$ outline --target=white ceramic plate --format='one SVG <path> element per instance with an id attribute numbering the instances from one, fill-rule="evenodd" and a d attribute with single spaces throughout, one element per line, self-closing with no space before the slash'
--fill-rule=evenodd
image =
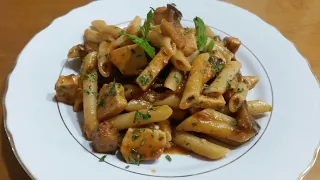
<path id="1" fill-rule="evenodd" d="M 261 79 L 256 88 L 250 92 L 248 99 L 262 99 L 272 104 L 274 108 L 273 112 L 258 120 L 262 128 L 257 136 L 244 145 L 232 151 L 223 159 L 216 161 L 207 161 L 196 157 L 179 155 L 172 155 L 172 162 L 168 162 L 164 157 L 153 163 L 136 166 L 132 165 L 126 170 L 126 164 L 118 159 L 117 156 L 108 155 L 103 164 L 97 160 L 103 155 L 92 152 L 89 142 L 83 138 L 78 121 L 82 116 L 73 112 L 71 107 L 61 103 L 54 102 L 54 85 L 59 75 L 74 73 L 74 69 L 79 69 L 80 64 L 67 61 L 66 54 L 71 46 L 82 42 L 83 31 L 89 26 L 91 21 L 97 19 L 106 20 L 108 24 L 119 24 L 124 27 L 135 16 L 145 17 L 150 7 L 157 7 L 167 4 L 163 1 L 149 0 L 134 1 L 124 0 L 115 1 L 97 1 L 76 9 L 52 22 L 48 27 L 36 35 L 27 45 L 18 57 L 17 64 L 8 81 L 8 90 L 5 100 L 6 112 L 5 127 L 13 149 L 18 159 L 30 176 L 36 179 L 86 179 L 111 178 L 140 180 L 153 178 L 158 179 L 173 177 L 187 179 L 293 179 L 301 177 L 306 168 L 311 166 L 315 158 L 315 152 L 319 143 L 320 111 L 320 96 L 319 85 L 315 77 L 310 70 L 307 62 L 290 42 L 275 29 L 251 13 L 227 3 L 205 0 L 187 2 L 183 1 L 173 1 L 184 15 L 182 22 L 184 26 L 193 26 L 192 19 L 196 16 L 201 17 L 219 35 L 223 37 L 230 35 L 240 38 L 243 44 L 237 53 L 237 57 L 243 64 L 242 73 L 246 75 L 258 75 Z"/>

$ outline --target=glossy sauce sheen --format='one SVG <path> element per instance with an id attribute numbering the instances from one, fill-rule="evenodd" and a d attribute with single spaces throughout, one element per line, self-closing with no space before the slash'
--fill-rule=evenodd
<path id="1" fill-rule="evenodd" d="M 167 149 L 165 149 L 164 154 L 178 154 L 187 155 L 191 153 L 189 151 L 182 148 L 174 144 L 172 144 L 171 148 Z"/>

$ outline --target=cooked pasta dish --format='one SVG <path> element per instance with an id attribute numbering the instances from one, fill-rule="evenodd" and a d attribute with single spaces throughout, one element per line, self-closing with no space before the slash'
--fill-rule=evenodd
<path id="1" fill-rule="evenodd" d="M 95 152 L 106 154 L 114 154 L 118 149 L 127 163 L 139 165 L 140 161 L 157 160 L 165 151 L 173 146 L 177 146 L 204 157 L 213 160 L 223 158 L 230 151 L 229 146 L 238 146 L 248 141 L 259 133 L 260 127 L 254 116 L 273 110 L 267 102 L 260 100 L 246 100 L 247 94 L 260 81 L 258 76 L 248 76 L 241 73 L 241 59 L 237 59 L 235 55 L 242 42 L 234 37 L 226 37 L 222 39 L 213 32 L 203 21 L 200 17 L 193 18 L 195 27 L 183 27 L 180 22 L 183 14 L 172 4 L 152 9 L 147 14 L 144 22 L 137 16 L 124 28 L 108 24 L 102 20 L 93 20 L 89 28 L 84 31 L 84 43 L 73 46 L 69 51 L 68 56 L 69 60 L 82 62 L 79 75 L 73 74 L 66 76 L 61 75 L 58 79 L 55 86 L 57 101 L 72 105 L 75 112 L 83 112 L 84 116 L 83 131 L 85 137 L 92 142 L 92 147 Z M 167 154 L 166 158 L 171 161 L 171 157 Z"/>

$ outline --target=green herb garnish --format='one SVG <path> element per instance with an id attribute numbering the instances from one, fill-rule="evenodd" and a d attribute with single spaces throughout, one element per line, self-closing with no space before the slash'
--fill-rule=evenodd
<path id="1" fill-rule="evenodd" d="M 230 80 L 228 80 L 227 83 L 227 89 L 230 90 L 231 88 Z"/>
<path id="2" fill-rule="evenodd" d="M 124 168 L 128 169 L 130 166 L 128 165 Z"/>
<path id="3" fill-rule="evenodd" d="M 142 115 L 143 120 L 147 120 L 152 117 L 151 116 L 148 111 L 146 114 L 142 114 Z"/>
<path id="4" fill-rule="evenodd" d="M 231 122 L 231 123 L 233 126 L 237 126 L 237 121 L 233 119 Z"/>
<path id="5" fill-rule="evenodd" d="M 144 139 L 142 140 L 140 145 L 143 146 L 145 143 L 146 139 Z"/>
<path id="6" fill-rule="evenodd" d="M 132 134 L 132 141 L 137 141 L 135 140 L 139 139 L 140 136 L 135 134 Z"/>
<path id="7" fill-rule="evenodd" d="M 105 105 L 105 103 L 103 99 L 101 99 L 98 104 L 98 105 L 99 108 L 103 108 Z"/>
<path id="8" fill-rule="evenodd" d="M 196 32 L 196 38 L 198 50 L 201 51 L 203 50 L 206 44 L 207 40 L 206 26 L 205 25 L 202 19 L 198 17 L 195 17 L 193 20 L 195 24 Z"/>
<path id="9" fill-rule="evenodd" d="M 198 123 L 194 122 L 192 124 L 193 127 L 197 126 L 197 124 Z"/>
<path id="10" fill-rule="evenodd" d="M 140 30 L 143 38 L 147 39 L 149 31 L 150 31 L 150 25 L 154 15 L 154 10 L 151 9 L 148 13 L 147 16 L 147 18 L 144 23 L 143 26 L 140 27 Z"/>
<path id="11" fill-rule="evenodd" d="M 143 38 L 145 37 L 140 38 L 136 36 L 128 34 L 124 32 L 120 32 L 120 35 L 124 35 L 128 37 L 130 39 L 135 43 L 145 50 L 147 53 L 151 58 L 154 58 L 155 54 L 155 49 L 148 43 L 147 39 Z"/>
<path id="12" fill-rule="evenodd" d="M 212 38 L 207 46 L 207 52 L 212 52 L 215 42 Z"/>
<path id="13" fill-rule="evenodd" d="M 129 157 L 128 156 L 130 163 L 137 165 L 139 165 L 140 161 L 141 160 L 137 158 L 139 157 L 135 158 L 137 159 L 133 158 L 130 154 Z"/>
<path id="14" fill-rule="evenodd" d="M 177 73 L 175 73 L 174 76 L 175 81 L 178 83 L 180 82 L 180 79 L 177 77 Z"/>
<path id="15" fill-rule="evenodd" d="M 172 158 L 168 155 L 166 155 L 165 157 L 170 163 L 172 160 Z"/>
<path id="16" fill-rule="evenodd" d="M 112 85 L 109 87 L 109 95 L 114 96 L 116 95 L 116 83 L 114 78 Z"/>
<path id="17" fill-rule="evenodd" d="M 88 95 L 90 94 L 90 91 L 88 90 L 83 89 L 85 90 L 82 91 Z"/>
<path id="18" fill-rule="evenodd" d="M 206 89 L 210 88 L 210 86 L 205 84 L 204 87 Z"/>
<path id="19" fill-rule="evenodd" d="M 134 117 L 134 121 L 141 118 L 142 117 L 142 113 L 138 111 L 136 111 Z"/>
<path id="20" fill-rule="evenodd" d="M 243 92 L 244 90 L 244 88 L 238 88 L 237 91 L 239 93 Z"/>
<path id="21" fill-rule="evenodd" d="M 216 73 L 222 72 L 221 71 L 224 67 L 224 66 L 220 64 L 216 61 L 213 61 L 212 64 L 212 71 L 214 71 Z"/>
<path id="22" fill-rule="evenodd" d="M 149 83 L 149 77 L 148 79 L 147 75 L 143 75 L 145 76 L 140 76 L 139 79 L 140 83 L 144 86 L 147 85 L 148 81 Z"/>
<path id="23" fill-rule="evenodd" d="M 99 162 L 104 162 L 106 157 L 106 155 L 102 156 L 99 160 Z"/>

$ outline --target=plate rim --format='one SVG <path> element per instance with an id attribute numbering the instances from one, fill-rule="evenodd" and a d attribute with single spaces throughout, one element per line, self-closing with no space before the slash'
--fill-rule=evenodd
<path id="1" fill-rule="evenodd" d="M 21 54 L 32 40 L 42 32 L 46 30 L 57 21 L 63 18 L 73 12 L 95 3 L 99 1 L 92 1 L 84 5 L 74 8 L 65 14 L 56 18 L 47 26 L 35 34 L 28 42 L 20 52 L 14 62 L 14 63 L 13 67 L 11 71 L 8 75 L 6 80 L 5 87 L 3 95 L 2 103 L 3 111 L 3 123 L 6 134 L 11 147 L 11 149 L 17 160 L 21 166 L 31 179 L 36 179 L 35 177 L 28 169 L 21 159 L 18 153 L 17 152 L 12 133 L 10 131 L 7 124 L 8 121 L 7 116 L 7 112 L 6 101 L 9 84 L 11 77 L 12 73 L 15 71 Z M 320 82 L 317 76 L 312 69 L 310 63 L 307 59 L 299 50 L 293 42 L 284 35 L 281 32 L 278 28 L 272 25 L 265 21 L 257 15 L 249 11 L 248 10 L 236 5 L 229 2 L 221 1 L 219 1 L 219 2 L 227 4 L 234 7 L 245 11 L 252 16 L 254 16 L 264 23 L 270 27 L 271 27 L 276 30 L 278 34 L 282 36 L 285 40 L 289 42 L 301 56 L 307 64 L 310 72 L 311 72 L 318 85 L 318 90 L 320 90 Z M 320 139 L 318 143 L 318 144 L 315 148 L 313 157 L 310 162 L 308 166 L 306 167 L 304 171 L 302 171 L 298 177 L 299 180 L 302 180 L 308 173 L 311 170 L 315 163 L 320 152 Z"/>

